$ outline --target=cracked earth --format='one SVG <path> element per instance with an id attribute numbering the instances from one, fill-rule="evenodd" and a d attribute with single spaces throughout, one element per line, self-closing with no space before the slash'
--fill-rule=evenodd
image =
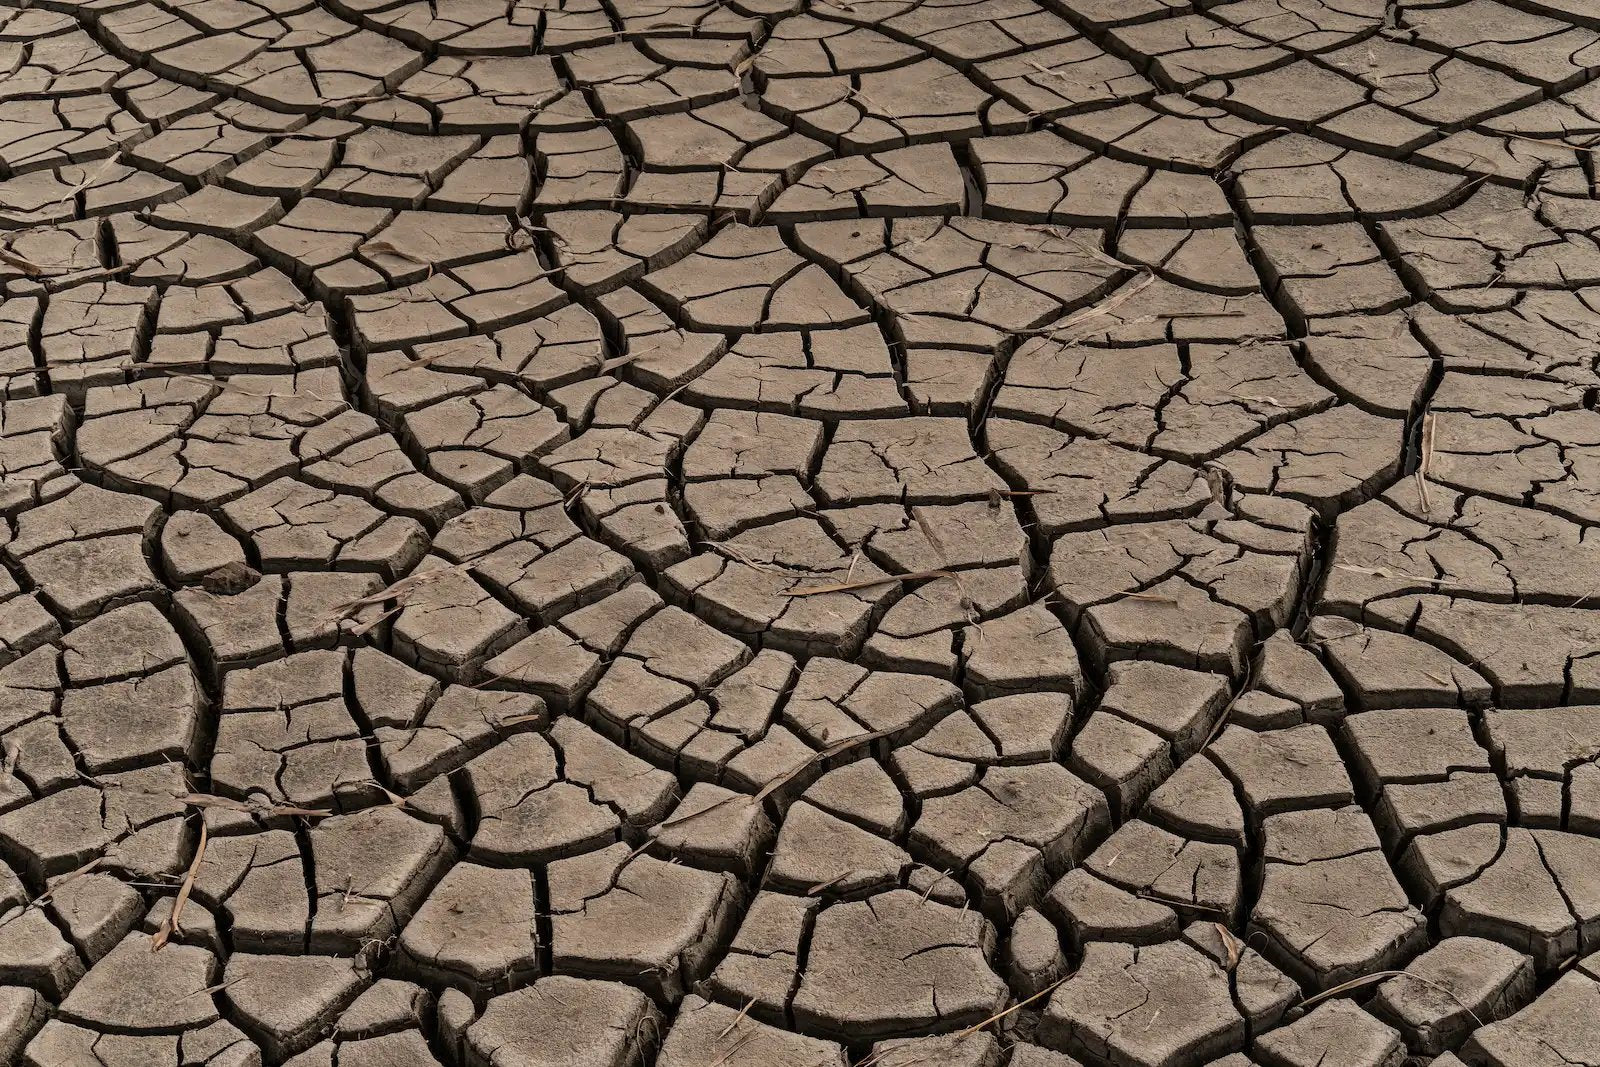
<path id="1" fill-rule="evenodd" d="M 1577 0 L 0 0 L 0 1065 L 80 1067 L 1600 1067 L 1600 534 L 1600 9 Z"/>

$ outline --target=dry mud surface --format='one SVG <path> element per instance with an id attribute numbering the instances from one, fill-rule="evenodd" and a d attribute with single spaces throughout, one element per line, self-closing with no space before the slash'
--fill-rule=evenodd
<path id="1" fill-rule="evenodd" d="M 0 1063 L 45 1067 L 1200 1067 L 1597 1067 L 1600 1053 L 1600 241 L 1600 7 L 1581 0 L 3 0 L 0 31 Z"/>

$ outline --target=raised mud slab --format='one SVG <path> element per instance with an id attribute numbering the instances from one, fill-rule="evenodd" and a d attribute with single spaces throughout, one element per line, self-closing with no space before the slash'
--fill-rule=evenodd
<path id="1" fill-rule="evenodd" d="M 1600 6 L 1565 0 L 0 0 L 0 1067 L 1600 1067 L 1600 640 Z"/>

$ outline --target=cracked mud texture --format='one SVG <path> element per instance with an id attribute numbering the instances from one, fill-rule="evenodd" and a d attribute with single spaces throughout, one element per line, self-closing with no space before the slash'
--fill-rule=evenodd
<path id="1" fill-rule="evenodd" d="M 1600 7 L 1575 0 L 0 0 L 0 1067 L 1600 1067 Z"/>

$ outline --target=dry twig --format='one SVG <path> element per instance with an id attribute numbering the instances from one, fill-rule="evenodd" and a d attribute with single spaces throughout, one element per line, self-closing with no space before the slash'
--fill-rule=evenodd
<path id="1" fill-rule="evenodd" d="M 1456 993 L 1441 983 L 1407 971 L 1399 970 L 1386 970 L 1375 972 L 1347 981 L 1304 999 L 1297 1005 L 1302 1009 L 1308 1009 L 1314 1005 L 1347 992 L 1393 978 L 1402 978 L 1418 982 L 1446 995 L 1473 1019 L 1477 1026 L 1482 1027 L 1485 1023 Z"/>
<path id="2" fill-rule="evenodd" d="M 159 951 L 167 945 L 174 934 L 182 934 L 181 917 L 192 892 L 198 871 L 206 853 L 208 841 L 208 831 L 203 818 L 200 823 L 199 837 L 195 855 L 172 906 L 171 910 L 152 939 L 151 952 Z"/>

